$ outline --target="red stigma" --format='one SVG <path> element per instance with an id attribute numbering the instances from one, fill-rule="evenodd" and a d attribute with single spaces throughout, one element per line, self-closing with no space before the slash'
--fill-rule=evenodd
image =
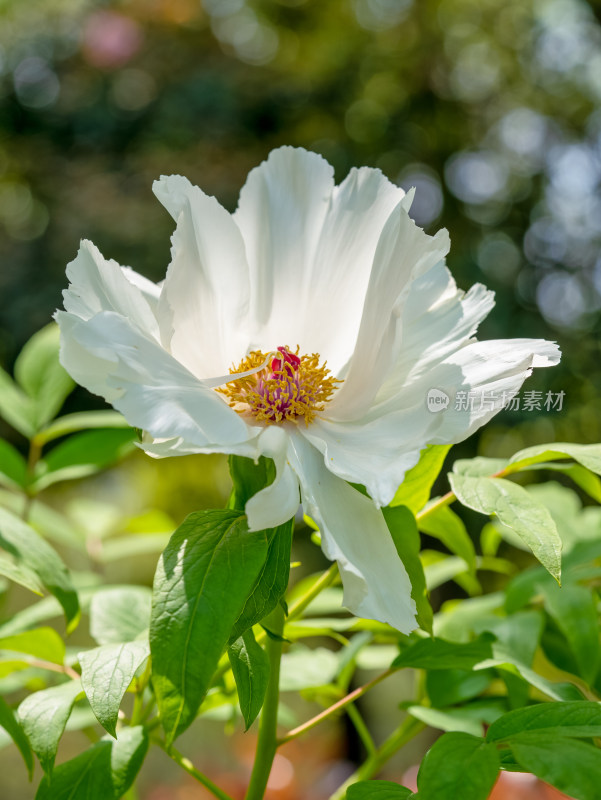
<path id="1" fill-rule="evenodd" d="M 301 361 L 300 357 L 293 353 L 285 346 L 281 346 L 276 349 L 282 354 L 273 358 L 270 365 L 272 372 L 282 372 L 285 364 L 289 364 L 293 371 L 296 371 L 300 365 Z"/>

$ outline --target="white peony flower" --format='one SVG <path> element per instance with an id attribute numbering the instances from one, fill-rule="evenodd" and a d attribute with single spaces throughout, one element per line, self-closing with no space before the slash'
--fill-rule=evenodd
<path id="1" fill-rule="evenodd" d="M 493 295 L 479 284 L 462 293 L 443 262 L 450 245 L 446 229 L 428 237 L 407 215 L 412 198 L 373 168 L 353 169 L 340 186 L 334 186 L 333 168 L 319 155 L 283 146 L 249 174 L 234 215 L 181 176 L 162 177 L 153 187 L 156 195 L 176 221 L 171 260 L 164 283 L 158 285 L 104 257 L 86 240 L 67 269 L 70 285 L 57 318 L 62 334 L 61 362 L 76 381 L 114 405 L 131 424 L 147 432 L 142 448 L 156 456 L 219 452 L 274 459 L 277 479 L 246 504 L 250 529 L 273 527 L 293 517 L 301 502 L 320 527 L 324 554 L 339 564 L 344 587 L 344 603 L 355 615 L 382 620 L 407 633 L 416 626 L 409 580 L 378 507 L 386 505 L 427 444 L 459 443 L 494 415 L 536 366 L 551 366 L 560 360 L 557 345 L 543 340 L 520 339 L 479 342 L 471 337 L 493 305 Z M 450 402 L 444 411 L 431 413 L 426 398 L 432 388 L 453 398 L 457 392 L 485 392 L 490 399 L 461 411 Z M 370 498 L 353 489 L 347 481 L 366 485 Z"/>

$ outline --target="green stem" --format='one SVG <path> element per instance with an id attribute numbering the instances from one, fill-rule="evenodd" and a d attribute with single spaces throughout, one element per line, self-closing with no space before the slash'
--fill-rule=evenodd
<path id="1" fill-rule="evenodd" d="M 355 701 L 366 693 L 370 689 L 395 672 L 397 670 L 389 669 L 367 683 L 351 692 L 337 702 L 303 724 L 292 730 L 278 741 L 278 745 L 284 744 L 294 739 L 308 731 L 319 724 L 325 719 L 338 712 Z"/>
<path id="2" fill-rule="evenodd" d="M 265 646 L 270 666 L 270 675 L 260 721 L 257 746 L 253 768 L 248 788 L 244 800 L 261 800 L 264 796 L 276 751 L 277 723 L 277 717 L 279 702 L 279 684 L 282 641 L 268 636 Z M 284 610 L 278 605 L 264 621 L 267 628 L 278 637 L 282 636 L 284 625 Z"/>
<path id="3" fill-rule="evenodd" d="M 326 588 L 331 585 L 337 580 L 339 575 L 337 562 L 333 562 L 330 566 L 313 584 L 309 590 L 294 603 L 289 607 L 288 621 L 298 618 L 313 600 Z"/>
<path id="4" fill-rule="evenodd" d="M 348 787 L 356 782 L 373 778 L 380 770 L 383 765 L 403 746 L 425 728 L 425 724 L 411 717 L 407 717 L 403 722 L 383 743 L 357 770 L 337 791 L 332 794 L 329 800 L 344 800 Z"/>
<path id="5" fill-rule="evenodd" d="M 353 703 L 347 706 L 346 712 L 364 746 L 369 757 L 373 756 L 376 752 L 376 746 L 366 724 L 357 708 Z"/>
<path id="6" fill-rule="evenodd" d="M 201 784 L 219 800 L 233 800 L 233 798 L 217 786 L 206 776 L 194 767 L 193 763 L 172 747 L 168 749 L 162 741 L 157 742 L 165 751 L 169 757 L 190 775 Z"/>

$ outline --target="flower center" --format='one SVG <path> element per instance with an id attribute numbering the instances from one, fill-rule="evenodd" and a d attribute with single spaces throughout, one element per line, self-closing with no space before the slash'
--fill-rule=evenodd
<path id="1" fill-rule="evenodd" d="M 244 377 L 236 378 L 215 390 L 227 397 L 230 406 L 240 414 L 251 412 L 257 419 L 268 424 L 289 421 L 297 422 L 301 417 L 307 425 L 324 406 L 334 392 L 336 383 L 342 382 L 330 376 L 325 364 L 321 365 L 319 354 L 298 356 L 298 348 L 294 354 L 287 346 L 281 346 L 272 354 L 266 354 L 260 351 L 252 351 L 238 366 L 230 368 L 230 374 L 253 373 Z"/>

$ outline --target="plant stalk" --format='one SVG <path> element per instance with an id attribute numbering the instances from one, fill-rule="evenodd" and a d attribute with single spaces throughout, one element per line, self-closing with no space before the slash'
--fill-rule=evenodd
<path id="1" fill-rule="evenodd" d="M 282 641 L 268 636 L 266 640 L 265 647 L 270 666 L 270 675 L 260 721 L 257 746 L 253 768 L 248 788 L 244 800 L 261 800 L 264 796 L 277 748 L 277 718 L 279 702 L 279 684 L 282 647 Z M 282 637 L 285 617 L 283 610 L 279 604 L 264 621 L 266 628 L 278 637 Z"/>

